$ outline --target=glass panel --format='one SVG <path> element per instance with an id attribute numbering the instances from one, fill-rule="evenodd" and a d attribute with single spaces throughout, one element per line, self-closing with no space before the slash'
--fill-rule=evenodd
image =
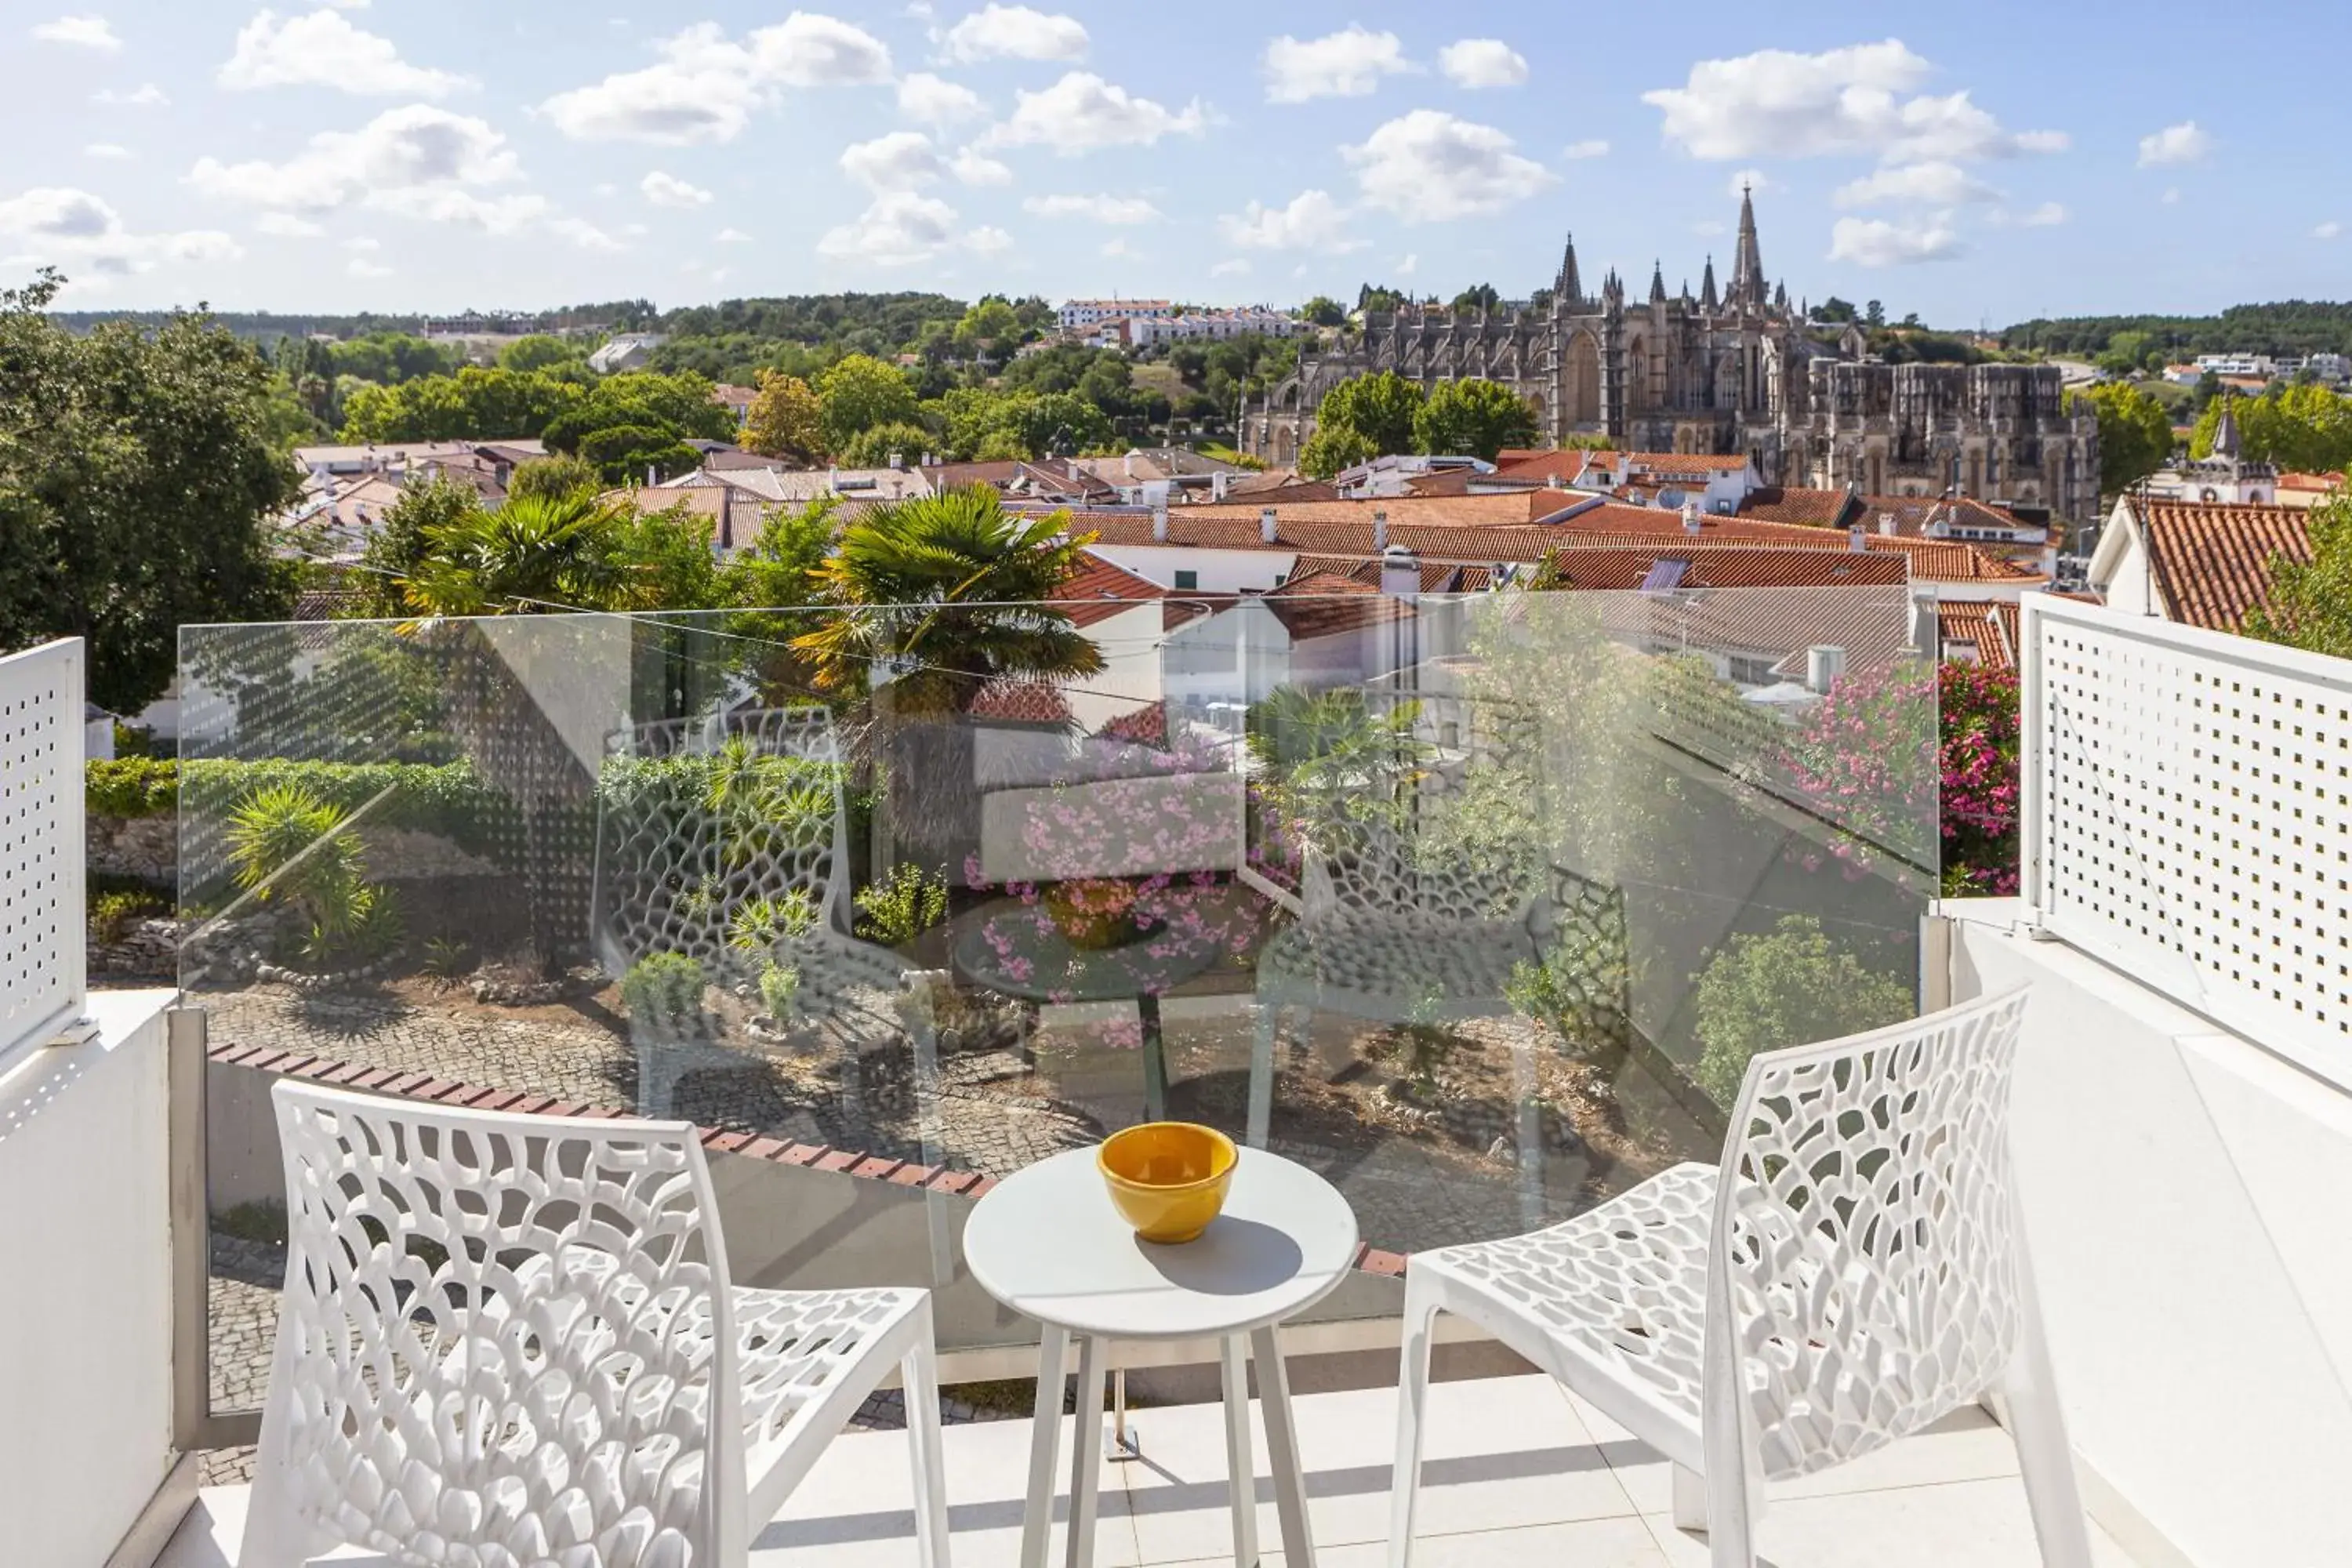
<path id="1" fill-rule="evenodd" d="M 1680 1159 L 1712 1160 L 1748 1053 L 1876 1024 L 1913 1010 L 1918 923 L 1937 880 L 1934 682 L 1909 655 L 1904 590 L 1660 590 L 1400 598 L 1363 591 L 1196 600 L 636 617 L 594 616 L 190 628 L 183 639 L 182 904 L 195 920 L 182 978 L 214 1016 L 212 1202 L 216 1225 L 266 1251 L 280 1182 L 266 1092 L 273 1073 L 323 1061 L 339 1082 L 521 1110 L 582 1107 L 689 1120 L 728 1135 L 715 1162 L 735 1279 L 769 1286 L 929 1285 L 947 1348 L 1014 1342 L 1028 1334 L 964 1278 L 957 1245 L 971 1185 L 1152 1116 L 1200 1120 L 1323 1170 L 1349 1197 L 1369 1244 L 1400 1252 L 1513 1233 L 1574 1214 Z M 1054 677 L 1001 673 L 1073 628 L 1092 651 Z M 1325 1303 L 1328 1317 L 1393 1311 L 1394 1289 L 1368 1279 Z M 267 1352 L 226 1320 L 215 1326 L 224 1361 Z M 257 1363 L 222 1398 L 257 1395 Z"/>

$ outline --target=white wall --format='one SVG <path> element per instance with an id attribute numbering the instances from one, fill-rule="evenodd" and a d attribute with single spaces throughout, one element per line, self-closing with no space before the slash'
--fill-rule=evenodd
<path id="1" fill-rule="evenodd" d="M 2015 900 L 1951 902 L 1953 999 L 1961 1001 L 2025 979 L 2034 984 L 2019 1068 L 2014 1129 L 2029 1237 L 2074 1446 L 2094 1479 L 2086 1489 L 2094 1513 L 2145 1563 L 2186 1561 L 2202 1568 L 2263 1568 L 2352 1561 L 2342 1491 L 2352 1474 L 2352 1099 L 2070 947 L 2011 933 L 2026 909 Z"/>
<path id="2" fill-rule="evenodd" d="M 1175 593 L 1228 594 L 1267 591 L 1277 585 L 1296 569 L 1297 553 L 1274 548 L 1263 550 L 1224 550 L 1170 545 L 1133 546 L 1089 545 L 1088 552 Z M 1174 574 L 1179 569 L 1196 572 L 1199 577 L 1192 589 L 1176 590 Z"/>
<path id="3" fill-rule="evenodd" d="M 172 1258 L 168 1194 L 168 1085 L 163 1008 L 172 992 L 102 992 L 90 1000 L 102 1033 L 87 1045 L 37 1049 L 0 1069 L 0 1258 L 8 1261 L 0 1310 L 0 1561 L 47 1568 L 95 1568 L 105 1563 L 162 1482 L 172 1462 Z"/>

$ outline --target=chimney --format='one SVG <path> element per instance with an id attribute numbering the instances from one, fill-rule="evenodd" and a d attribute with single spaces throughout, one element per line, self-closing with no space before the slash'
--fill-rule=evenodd
<path id="1" fill-rule="evenodd" d="M 1381 592 L 1390 596 L 1410 601 L 1418 598 L 1421 583 L 1418 556 L 1408 546 L 1397 545 L 1385 548 L 1381 554 Z"/>
<path id="2" fill-rule="evenodd" d="M 1376 509 L 1372 514 L 1373 539 L 1372 546 L 1374 552 L 1384 552 L 1388 547 L 1388 517 L 1384 509 Z"/>
<path id="3" fill-rule="evenodd" d="M 902 471 L 904 467 L 904 456 L 901 452 L 895 450 L 890 453 L 888 466 L 893 472 Z"/>
<path id="4" fill-rule="evenodd" d="M 1261 509 L 1260 522 L 1262 540 L 1268 544 L 1276 543 L 1278 536 L 1278 530 L 1276 508 L 1268 507 Z"/>
<path id="5" fill-rule="evenodd" d="M 657 470 L 655 465 L 649 463 L 646 472 L 646 488 L 655 488 L 658 483 Z"/>
<path id="6" fill-rule="evenodd" d="M 1703 530 L 1703 523 L 1699 509 L 1696 502 L 1686 502 L 1683 510 L 1683 527 L 1685 533 L 1692 536 L 1701 535 Z"/>
<path id="7" fill-rule="evenodd" d="M 1152 530 L 1155 542 L 1166 543 L 1169 536 L 1169 510 L 1164 501 L 1152 510 Z"/>
<path id="8" fill-rule="evenodd" d="M 1898 531 L 1896 519 L 1890 513 L 1881 513 L 1878 520 L 1878 533 L 1884 537 L 1895 537 Z"/>
<path id="9" fill-rule="evenodd" d="M 1850 549 L 1853 552 L 1865 552 L 1868 547 L 1867 542 L 1868 536 L 1867 531 L 1857 522 L 1849 529 Z"/>
<path id="10" fill-rule="evenodd" d="M 1843 647 L 1832 645 L 1816 645 L 1807 650 L 1807 687 L 1815 693 L 1826 696 L 1844 672 L 1846 661 L 1846 651 Z"/>
<path id="11" fill-rule="evenodd" d="M 1213 502 L 1222 502 L 1227 499 L 1230 475 L 1226 470 L 1220 468 L 1212 474 L 1211 499 Z"/>

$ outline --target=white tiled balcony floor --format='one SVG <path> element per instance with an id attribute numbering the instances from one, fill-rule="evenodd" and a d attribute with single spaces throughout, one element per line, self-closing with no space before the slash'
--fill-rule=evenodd
<path id="1" fill-rule="evenodd" d="M 1544 1561 L 1592 1568 L 1706 1568 L 1706 1542 L 1672 1526 L 1665 1461 L 1546 1377 L 1517 1376 L 1435 1384 L 1417 1568 L 1511 1568 Z M 1769 1490 L 1759 1561 L 1774 1568 L 2028 1568 L 2040 1563 L 2011 1442 L 1990 1420 L 1970 1410 L 1869 1459 Z M 1134 1415 L 1145 1457 L 1106 1468 L 1097 1546 L 1102 1568 L 1232 1561 L 1220 1412 L 1203 1405 L 1144 1409 Z M 898 1568 L 916 1563 L 905 1436 L 887 1432 L 846 1435 L 834 1445 L 780 1516 L 755 1539 L 754 1568 Z M 1333 1568 L 1385 1564 L 1394 1408 L 1392 1389 L 1307 1395 L 1297 1403 L 1318 1561 Z M 1017 1561 L 1029 1424 L 1005 1420 L 949 1427 L 945 1446 L 955 1568 L 1008 1568 Z M 210 1490 L 165 1554 L 161 1568 L 234 1568 L 244 1489 Z M 1259 1430 L 1259 1536 L 1267 1564 L 1283 1562 Z M 2129 1558 L 2091 1525 L 2096 1568 L 2127 1568 Z M 1052 1562 L 1063 1561 L 1058 1506 Z"/>

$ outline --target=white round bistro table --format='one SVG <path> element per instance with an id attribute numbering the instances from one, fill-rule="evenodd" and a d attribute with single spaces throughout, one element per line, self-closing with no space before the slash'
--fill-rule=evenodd
<path id="1" fill-rule="evenodd" d="M 1275 1326 L 1320 1300 L 1346 1278 L 1357 1253 L 1358 1226 L 1345 1200 L 1330 1184 L 1303 1165 L 1244 1147 L 1223 1212 L 1202 1237 L 1187 1245 L 1161 1246 L 1139 1240 L 1114 1208 L 1089 1147 L 1057 1154 L 1004 1180 L 977 1203 L 963 1234 L 965 1258 L 973 1278 L 1001 1303 L 1042 1323 L 1040 1364 L 1021 1568 L 1044 1568 L 1048 1548 L 1064 1368 L 1069 1339 L 1080 1341 L 1066 1563 L 1073 1568 L 1091 1568 L 1101 1454 L 1099 1431 L 1111 1342 L 1218 1340 L 1236 1563 L 1247 1568 L 1257 1561 L 1253 1458 L 1244 1356 L 1256 1366 L 1286 1563 L 1303 1568 L 1313 1563 L 1296 1429 Z"/>

